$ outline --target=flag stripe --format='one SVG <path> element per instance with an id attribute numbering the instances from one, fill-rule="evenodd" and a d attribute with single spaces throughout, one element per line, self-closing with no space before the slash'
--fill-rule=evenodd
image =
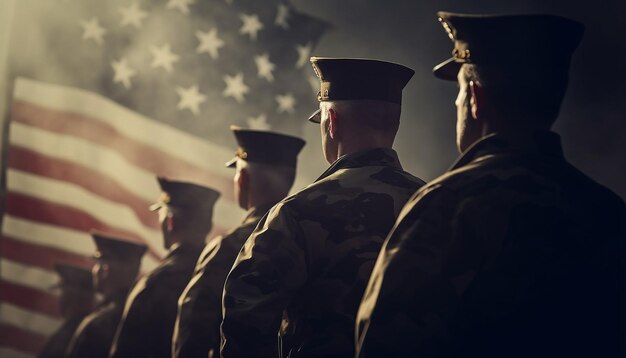
<path id="1" fill-rule="evenodd" d="M 223 175 L 219 175 L 211 168 L 204 169 L 196 166 L 183 159 L 174 157 L 169 153 L 133 140 L 121 134 L 113 127 L 104 122 L 73 113 L 57 111 L 40 107 L 30 103 L 15 101 L 12 108 L 12 117 L 14 121 L 68 136 L 72 136 L 93 143 L 118 153 L 130 163 L 149 172 L 168 177 L 194 181 L 211 187 L 224 193 L 225 197 L 233 199 L 232 194 L 229 189 L 231 185 L 227 172 L 222 171 Z M 216 160 L 217 153 L 208 153 L 207 161 L 216 161 L 215 165 L 223 167 L 225 162 L 233 156 L 232 152 L 221 160 Z M 198 153 L 188 152 L 186 157 L 197 157 Z M 166 147 L 174 148 L 184 143 L 177 143 Z M 153 137 L 155 144 L 159 142 L 160 137 Z"/>
<path id="2" fill-rule="evenodd" d="M 52 225 L 40 222 L 29 220 L 11 215 L 5 215 L 3 221 L 3 233 L 8 236 L 36 245 L 46 246 L 52 248 L 66 251 L 73 254 L 83 256 L 88 256 L 93 254 L 95 247 L 90 235 L 86 232 L 76 230 Z"/>
<path id="3" fill-rule="evenodd" d="M 45 157 L 52 157 L 58 160 L 75 163 L 79 166 L 99 174 L 80 180 L 93 182 L 95 186 L 104 186 L 105 182 L 99 182 L 100 177 L 109 178 L 127 190 L 142 198 L 147 203 L 152 203 L 158 196 L 160 192 L 154 174 L 127 162 L 125 158 L 109 149 L 84 140 L 45 131 L 35 127 L 18 123 L 13 123 L 11 128 L 10 141 L 13 145 L 25 148 Z M 216 205 L 215 212 L 215 221 L 223 227 L 237 226 L 243 213 L 232 200 L 219 199 Z M 232 182 L 229 182 L 228 190 L 223 193 L 232 193 Z M 8 181 L 9 189 L 13 183 Z M 9 161 L 13 160 L 10 152 Z M 73 181 L 77 181 L 76 177 Z"/>
<path id="4" fill-rule="evenodd" d="M 232 157 L 234 149 L 220 146 L 200 139 L 182 131 L 147 118 L 112 101 L 99 95 L 86 91 L 69 87 L 44 83 L 24 78 L 20 78 L 15 81 L 14 98 L 16 102 L 21 100 L 54 111 L 60 111 L 78 114 L 85 118 L 112 126 L 117 131 L 123 135 L 137 142 L 154 148 L 166 147 L 169 154 L 176 157 L 174 161 L 190 162 L 194 165 L 207 171 L 225 177 L 229 177 L 230 169 L 224 167 L 224 162 Z M 159 139 L 168 139 L 167 145 L 159 146 Z"/>
<path id="5" fill-rule="evenodd" d="M 0 321 L 5 323 L 14 325 L 28 331 L 46 336 L 50 335 L 56 331 L 62 322 L 60 319 L 50 317 L 46 315 L 40 314 L 30 310 L 26 310 L 6 302 L 0 302 Z"/>
<path id="6" fill-rule="evenodd" d="M 8 358 L 22 358 L 31 357 L 30 355 L 22 353 L 24 352 L 36 354 L 42 349 L 45 344 L 46 340 L 45 336 L 28 331 L 10 324 L 0 323 L 0 342 L 0 346 L 12 348 L 13 349 L 0 349 L 0 356 Z"/>
<path id="7" fill-rule="evenodd" d="M 2 280 L 42 291 L 46 291 L 54 284 L 58 282 L 58 277 L 54 272 L 31 266 L 29 266 L 3 258 L 0 262 L 0 270 L 2 273 Z"/>
<path id="8" fill-rule="evenodd" d="M 58 297 L 49 293 L 27 287 L 22 285 L 0 280 L 0 300 L 7 302 L 24 309 L 30 310 L 53 317 L 61 318 L 58 306 Z"/>
<path id="9" fill-rule="evenodd" d="M 7 176 L 8 187 L 10 192 L 23 194 L 42 201 L 52 202 L 58 205 L 66 206 L 75 210 L 80 210 L 84 213 L 111 227 L 115 227 L 132 234 L 135 238 L 143 238 L 152 249 L 160 244 L 160 231 L 144 226 L 127 206 L 93 194 L 75 184 L 51 179 L 12 169 L 7 169 Z M 139 243 L 144 240 L 138 239 Z M 164 253 L 162 248 L 160 254 Z"/>
<path id="10" fill-rule="evenodd" d="M 45 246 L 37 245 L 15 239 L 5 235 L 0 238 L 0 251 L 3 257 L 16 262 L 48 270 L 53 271 L 55 264 L 59 263 L 70 264 L 88 269 L 92 267 L 93 262 L 85 256 L 76 255 L 66 251 L 52 248 Z"/>
<path id="11" fill-rule="evenodd" d="M 6 212 L 11 215 L 27 219 L 87 232 L 93 229 L 128 239 L 135 242 L 144 242 L 141 236 L 134 233 L 116 228 L 94 217 L 83 211 L 64 205 L 39 199 L 16 193 L 12 192 L 7 194 L 7 207 Z M 158 260 L 160 256 L 151 246 L 148 253 Z"/>
<path id="12" fill-rule="evenodd" d="M 80 186 L 90 192 L 113 201 L 122 202 L 129 206 L 142 223 L 144 225 L 151 228 L 158 229 L 159 227 L 157 216 L 148 210 L 150 203 L 134 195 L 134 193 L 119 185 L 117 181 L 108 176 L 101 175 L 90 169 L 65 160 L 53 158 L 30 150 L 19 146 L 10 146 L 11 153 L 8 160 L 8 167 L 21 171 L 43 176 L 56 180 L 70 182 Z"/>

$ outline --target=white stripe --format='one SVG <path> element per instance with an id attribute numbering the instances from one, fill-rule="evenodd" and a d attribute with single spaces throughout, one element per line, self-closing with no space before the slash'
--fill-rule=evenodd
<path id="1" fill-rule="evenodd" d="M 35 355 L 31 355 L 30 353 L 27 353 L 9 348 L 4 348 L 0 347 L 0 357 L 5 358 L 35 358 Z"/>
<path id="2" fill-rule="evenodd" d="M 47 156 L 72 162 L 97 172 L 116 181 L 120 186 L 149 202 L 154 200 L 160 195 L 160 190 L 154 174 L 135 166 L 127 161 L 123 156 L 107 147 L 82 139 L 47 131 L 36 127 L 13 121 L 10 132 L 10 143 L 24 147 Z"/>
<path id="3" fill-rule="evenodd" d="M 145 239 L 148 245 L 158 253 L 164 255 L 164 251 L 160 246 L 160 232 L 143 225 L 129 207 L 96 195 L 76 185 L 67 182 L 55 180 L 13 169 L 7 169 L 7 176 L 8 190 L 43 200 L 56 203 L 78 209 L 111 227 L 121 229 L 135 234 Z"/>
<path id="4" fill-rule="evenodd" d="M 32 244 L 45 246 L 70 252 L 77 255 L 90 256 L 95 250 L 95 246 L 89 234 L 88 233 L 33 221 L 13 216 L 8 214 L 4 216 L 3 223 L 2 232 L 7 236 Z"/>
<path id="5" fill-rule="evenodd" d="M 3 234 L 27 243 L 49 247 L 88 257 L 94 253 L 95 249 L 95 245 L 89 233 L 61 227 L 28 220 L 10 215 L 4 215 L 2 230 Z M 142 264 L 142 271 L 145 272 L 152 269 L 158 265 L 158 261 L 150 255 L 145 255 Z"/>
<path id="6" fill-rule="evenodd" d="M 16 284 L 35 289 L 53 294 L 57 293 L 50 289 L 52 285 L 58 283 L 59 279 L 57 275 L 50 271 L 31 266 L 27 266 L 19 263 L 2 258 L 0 261 L 0 274 L 3 280 Z"/>
<path id="7" fill-rule="evenodd" d="M 11 325 L 46 336 L 50 335 L 56 331 L 62 322 L 61 320 L 27 310 L 5 302 L 0 302 L 0 321 Z"/>
<path id="8" fill-rule="evenodd" d="M 120 155 L 110 149 L 82 139 L 43 130 L 39 128 L 16 122 L 11 125 L 10 143 L 25 147 L 43 155 L 73 162 L 97 172 L 116 181 L 120 185 L 148 202 L 154 201 L 159 195 L 160 191 L 154 174 L 133 165 Z M 232 200 L 220 199 L 216 205 L 214 221 L 220 225 L 228 228 L 236 226 L 240 223 L 243 212 Z"/>
<path id="9" fill-rule="evenodd" d="M 83 90 L 67 87 L 43 83 L 24 78 L 18 78 L 15 82 L 14 99 L 25 101 L 55 110 L 74 112 L 110 125 L 124 135 L 148 146 L 163 150 L 185 162 L 191 162 L 195 165 L 211 172 L 218 172 L 224 176 L 229 176 L 231 171 L 223 166 L 226 161 L 233 157 L 234 150 L 213 144 L 181 131 L 148 118 L 118 104 L 102 96 Z M 163 142 L 173 144 L 162 149 Z"/>

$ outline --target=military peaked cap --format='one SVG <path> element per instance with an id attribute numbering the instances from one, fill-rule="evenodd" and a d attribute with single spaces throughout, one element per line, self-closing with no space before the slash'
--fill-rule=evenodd
<path id="1" fill-rule="evenodd" d="M 164 177 L 157 177 L 157 180 L 162 190 L 161 196 L 158 202 L 150 206 L 150 210 L 153 211 L 165 206 L 169 206 L 186 209 L 195 209 L 200 210 L 206 213 L 212 213 L 213 207 L 220 195 L 218 191 L 204 186 L 188 182 L 170 180 Z"/>
<path id="2" fill-rule="evenodd" d="M 318 101 L 352 100 L 377 100 L 401 104 L 403 89 L 414 74 L 415 71 L 405 66 L 395 63 L 378 60 L 368 59 L 311 57 L 310 61 L 316 74 L 320 81 L 320 89 L 318 93 Z M 319 110 L 309 117 L 310 122 L 320 123 L 320 112 Z"/>
<path id="3" fill-rule="evenodd" d="M 93 256 L 96 259 L 107 259 L 121 261 L 140 261 L 142 257 L 147 250 L 147 246 L 140 243 L 136 243 L 124 238 L 112 236 L 107 234 L 92 231 L 91 235 L 96 246 L 96 251 Z"/>
<path id="4" fill-rule="evenodd" d="M 238 148 L 235 157 L 226 163 L 226 167 L 235 167 L 237 159 L 241 159 L 249 162 L 291 167 L 295 168 L 297 163 L 297 156 L 305 144 L 305 141 L 297 137 L 292 136 L 269 131 L 245 129 L 234 126 L 230 126 L 238 145 Z"/>
<path id="5" fill-rule="evenodd" d="M 552 15 L 476 15 L 439 12 L 438 17 L 449 37 L 455 43 L 451 58 L 437 65 L 433 70 L 436 77 L 446 80 L 456 80 L 459 69 L 465 63 L 484 65 L 525 65 L 540 68 L 546 67 L 556 71 L 568 71 L 572 54 L 581 41 L 585 26 L 580 23 L 563 17 Z"/>

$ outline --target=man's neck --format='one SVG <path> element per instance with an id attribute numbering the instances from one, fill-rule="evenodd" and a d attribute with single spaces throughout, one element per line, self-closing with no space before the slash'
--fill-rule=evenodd
<path id="1" fill-rule="evenodd" d="M 391 149 L 393 144 L 393 140 L 390 141 L 386 139 L 378 138 L 370 138 L 369 140 L 365 140 L 361 141 L 357 140 L 353 141 L 343 141 L 338 144 L 337 158 L 347 155 L 363 151 L 380 148 L 387 148 Z"/>

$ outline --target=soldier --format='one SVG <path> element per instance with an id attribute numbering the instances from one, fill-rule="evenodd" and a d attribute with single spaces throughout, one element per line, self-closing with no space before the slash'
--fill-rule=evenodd
<path id="1" fill-rule="evenodd" d="M 92 270 L 95 290 L 104 296 L 103 302 L 96 311 L 86 317 L 81 323 L 76 331 L 68 348 L 67 355 L 73 358 L 107 358 L 116 329 L 121 318 L 123 307 L 127 294 L 138 274 L 142 256 L 146 253 L 147 246 L 98 233 L 91 233 L 96 246 L 96 251 L 94 255 L 96 262 Z"/>
<path id="2" fill-rule="evenodd" d="M 421 356 L 426 357 L 617 357 L 619 298 L 618 281 L 619 247 L 623 242 L 624 203 L 620 198 L 582 173 L 565 160 L 559 136 L 549 130 L 558 115 L 567 84 L 571 57 L 583 34 L 583 24 L 562 17 L 547 15 L 481 16 L 440 12 L 438 18 L 454 43 L 453 58 L 435 67 L 434 72 L 438 78 L 458 81 L 457 114 L 457 143 L 461 155 L 449 171 L 423 188 L 407 203 L 381 251 L 359 311 L 357 349 L 361 357 Z"/>
<path id="3" fill-rule="evenodd" d="M 220 326 L 222 319 L 222 294 L 225 280 L 241 248 L 263 215 L 274 205 L 287 196 L 295 178 L 297 157 L 305 142 L 299 138 L 272 132 L 242 129 L 231 126 L 238 145 L 237 155 L 225 165 L 236 169 L 234 179 L 235 197 L 241 208 L 248 210 L 248 213 L 240 226 L 226 234 L 211 240 L 202 253 L 195 270 L 195 275 L 179 299 L 179 310 L 173 340 L 173 357 L 196 357 L 219 356 L 220 344 Z"/>
<path id="4" fill-rule="evenodd" d="M 159 201 L 149 208 L 153 211 L 158 211 L 165 247 L 170 251 L 157 268 L 139 280 L 130 292 L 111 352 L 111 357 L 170 357 L 172 350 L 171 346 L 173 329 L 176 317 L 178 298 L 191 277 L 195 265 L 204 245 L 206 237 L 212 228 L 213 207 L 219 196 L 219 192 L 203 186 L 186 182 L 173 181 L 159 176 L 158 181 L 163 192 Z"/>
<path id="5" fill-rule="evenodd" d="M 64 356 L 72 337 L 78 326 L 86 316 L 94 310 L 95 306 L 95 299 L 92 275 L 90 270 L 76 266 L 64 264 L 56 264 L 54 267 L 60 278 L 60 282 L 53 288 L 60 289 L 59 304 L 59 310 L 64 320 L 63 324 L 59 328 L 53 335 L 49 337 L 44 347 L 38 356 L 41 358 L 56 358 Z"/>
<path id="6" fill-rule="evenodd" d="M 222 353 L 224 357 L 261 357 L 278 355 L 277 336 L 284 311 L 288 324 L 280 333 L 281 353 L 285 356 L 354 356 L 354 323 L 359 302 L 377 254 L 401 207 L 423 182 L 403 170 L 392 146 L 399 124 L 402 90 L 415 71 L 401 65 L 377 60 L 322 58 L 312 57 L 311 62 L 321 83 L 319 96 L 320 108 L 309 120 L 320 124 L 323 150 L 326 159 L 331 165 L 313 184 L 279 202 L 263 218 L 242 249 L 226 281 L 223 300 Z"/>

